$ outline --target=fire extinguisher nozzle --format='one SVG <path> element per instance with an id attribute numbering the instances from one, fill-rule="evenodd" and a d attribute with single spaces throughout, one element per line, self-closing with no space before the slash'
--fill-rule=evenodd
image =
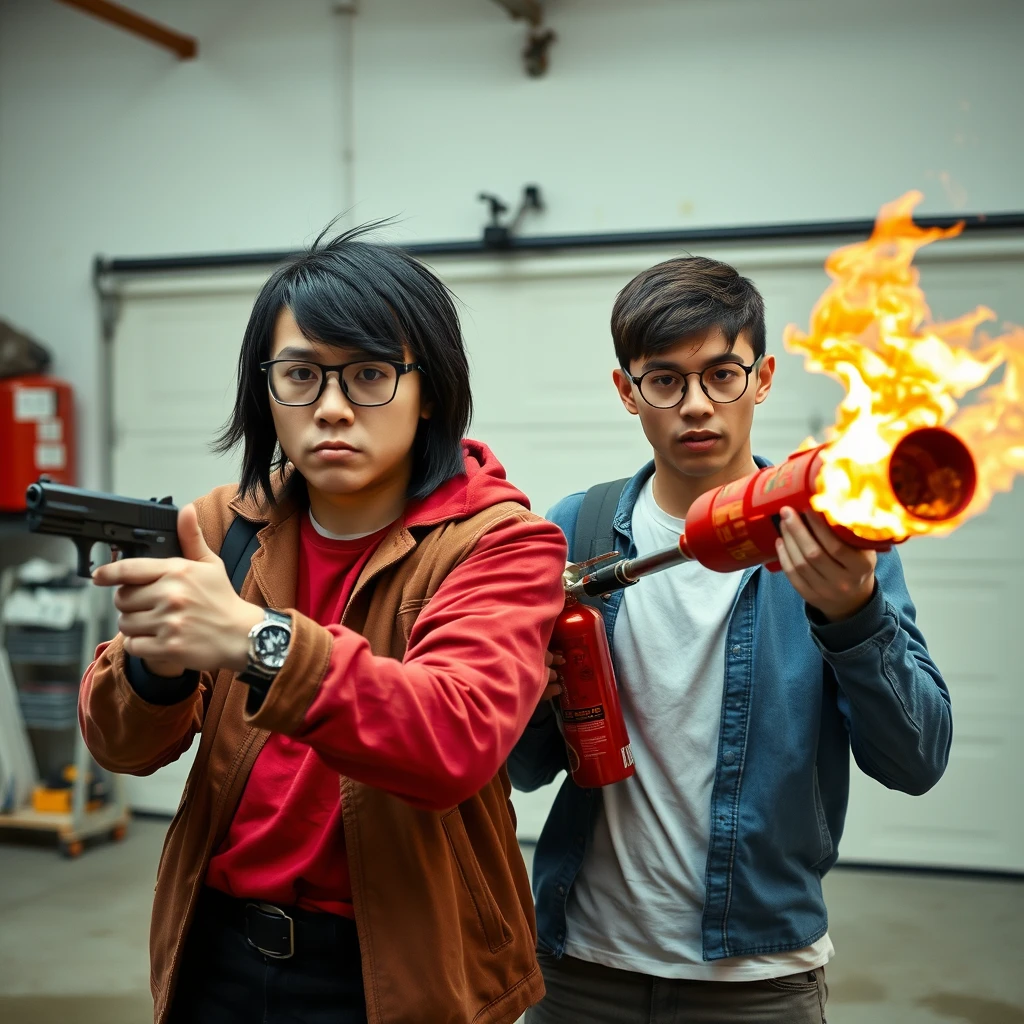
<path id="1" fill-rule="evenodd" d="M 974 495 L 977 479 L 975 462 L 968 447 L 954 434 L 943 427 L 915 429 L 903 437 L 893 450 L 889 465 L 889 480 L 895 497 L 909 513 L 919 519 L 937 522 L 953 519 L 967 508 Z"/>

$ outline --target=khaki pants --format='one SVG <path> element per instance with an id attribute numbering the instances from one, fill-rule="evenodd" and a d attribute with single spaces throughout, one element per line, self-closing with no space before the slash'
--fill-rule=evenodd
<path id="1" fill-rule="evenodd" d="M 776 979 L 733 983 L 662 979 L 592 963 L 566 956 L 559 960 L 545 953 L 539 956 L 548 993 L 542 1002 L 526 1012 L 526 1024 L 825 1024 L 826 985 L 824 968 Z"/>

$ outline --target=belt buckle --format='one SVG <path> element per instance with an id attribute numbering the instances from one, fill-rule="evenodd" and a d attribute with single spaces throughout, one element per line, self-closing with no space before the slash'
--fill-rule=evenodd
<path id="1" fill-rule="evenodd" d="M 288 932 L 289 948 L 287 953 L 278 953 L 262 948 L 250 939 L 248 933 L 248 921 L 246 931 L 246 940 L 252 947 L 265 956 L 275 959 L 288 959 L 293 957 L 295 951 L 294 934 L 294 919 L 281 908 L 271 904 L 260 902 L 249 902 L 245 906 L 253 907 L 266 914 L 281 918 L 288 922 Z"/>

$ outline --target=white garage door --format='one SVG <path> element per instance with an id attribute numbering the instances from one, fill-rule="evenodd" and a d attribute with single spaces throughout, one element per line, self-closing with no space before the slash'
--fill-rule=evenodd
<path id="1" fill-rule="evenodd" d="M 1020 602 L 1024 545 L 1014 525 L 1022 521 L 1024 487 L 997 499 L 989 514 L 945 540 L 917 540 L 901 550 L 920 621 L 953 693 L 955 737 L 949 770 L 939 787 L 921 799 L 893 794 L 855 772 L 847 832 L 841 848 L 845 860 L 1024 871 L 1024 816 L 1016 813 L 1024 750 L 1016 741 L 1024 722 L 1016 699 L 1015 612 Z M 459 296 L 473 367 L 476 414 L 471 434 L 491 444 L 516 482 L 543 513 L 557 498 L 601 480 L 631 474 L 649 455 L 638 425 L 620 407 L 609 380 L 614 358 L 607 325 L 614 294 L 634 273 L 675 252 L 649 249 L 633 252 L 436 260 L 434 266 Z M 172 494 L 181 503 L 235 477 L 232 461 L 212 457 L 207 445 L 230 411 L 235 360 L 252 299 L 264 275 L 210 275 L 127 281 L 115 348 L 115 488 L 130 495 Z M 810 309 L 828 282 L 822 269 L 826 245 L 702 248 L 703 253 L 731 261 L 756 281 L 767 299 L 769 345 L 780 361 L 774 392 L 755 420 L 755 450 L 776 461 L 831 420 L 841 391 L 833 381 L 804 372 L 801 360 L 781 351 L 782 328 L 790 322 L 806 325 Z M 936 316 L 949 317 L 984 303 L 1009 320 L 1024 321 L 1024 239 L 967 239 L 942 245 L 922 258 L 925 288 Z M 187 768 L 183 762 L 144 780 L 133 780 L 132 796 L 140 808 L 174 810 Z M 536 837 L 554 793 L 516 795 L 522 837 Z"/>

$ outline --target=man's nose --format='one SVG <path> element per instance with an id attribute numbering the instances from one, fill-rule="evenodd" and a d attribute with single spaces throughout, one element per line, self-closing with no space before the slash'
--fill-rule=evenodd
<path id="1" fill-rule="evenodd" d="M 714 404 L 703 391 L 698 378 L 696 375 L 686 377 L 686 390 L 678 408 L 680 415 L 693 417 L 709 415 L 714 412 Z"/>
<path id="2" fill-rule="evenodd" d="M 323 391 L 317 403 L 316 418 L 325 422 L 351 422 L 354 418 L 354 410 L 345 393 L 341 384 L 340 375 L 335 371 L 330 371 L 327 375 Z"/>

